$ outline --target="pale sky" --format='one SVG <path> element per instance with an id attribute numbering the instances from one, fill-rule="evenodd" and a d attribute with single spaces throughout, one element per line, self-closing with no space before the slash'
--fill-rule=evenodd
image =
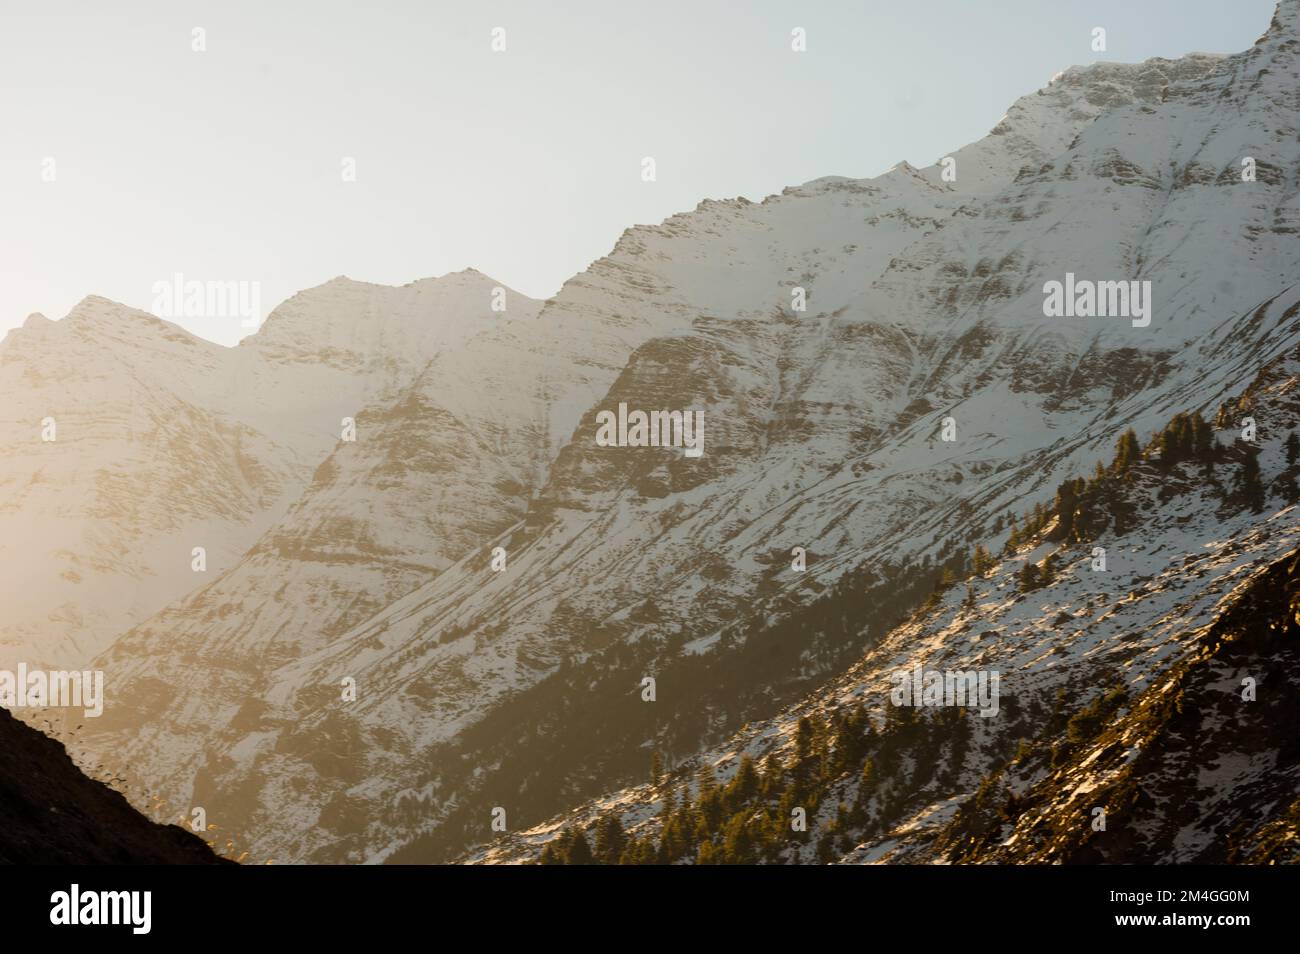
<path id="1" fill-rule="evenodd" d="M 625 228 L 693 208 L 704 198 L 762 197 L 823 175 L 874 176 L 903 159 L 922 166 L 987 133 L 1016 97 L 1032 92 L 1069 64 L 1244 50 L 1267 28 L 1274 0 L 1055 0 L 792 2 L 761 0 L 619 2 L 201 2 L 138 0 L 120 4 L 0 0 L 0 333 L 37 311 L 57 320 L 88 293 L 149 309 L 155 283 L 181 272 L 187 280 L 260 282 L 263 313 L 295 292 L 339 275 L 395 285 L 472 266 L 522 292 L 542 299 L 611 248 Z M 196 334 L 230 345 L 249 331 L 233 318 L 177 320 Z M 656 158 L 657 182 L 641 181 L 642 157 Z M 1091 30 L 1106 28 L 1108 51 L 1093 53 Z M 807 33 L 807 52 L 790 51 L 795 26 Z M 342 158 L 356 160 L 356 182 L 341 181 Z M 493 27 L 505 28 L 506 51 L 491 51 Z M 195 27 L 206 30 L 206 52 L 192 50 Z M 47 158 L 53 158 L 54 181 L 42 181 Z"/>

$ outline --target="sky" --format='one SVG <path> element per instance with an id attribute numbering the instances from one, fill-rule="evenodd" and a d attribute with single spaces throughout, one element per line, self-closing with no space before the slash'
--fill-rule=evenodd
<path id="1" fill-rule="evenodd" d="M 262 315 L 293 293 L 340 276 L 395 285 L 473 266 L 519 292 L 543 299 L 608 251 L 624 230 L 694 208 L 703 198 L 762 197 L 825 175 L 872 177 L 905 160 L 922 167 L 988 132 L 1017 97 L 1033 92 L 1069 65 L 1244 50 L 1268 27 L 1274 0 L 1020 0 L 897 2 L 870 0 L 583 2 L 202 2 L 137 0 L 121 4 L 0 0 L 0 334 L 37 311 L 57 320 L 89 293 L 151 311 L 159 281 L 243 282 L 258 289 Z M 228 346 L 250 332 L 249 323 L 232 316 L 172 319 L 195 333 Z M 1106 29 L 1106 51 L 1093 51 L 1093 28 Z M 655 182 L 642 180 L 643 158 L 655 158 Z M 806 31 L 806 51 L 791 50 L 795 28 Z M 504 29 L 505 50 L 492 50 L 495 28 Z M 355 181 L 344 181 L 346 159 L 354 161 Z"/>

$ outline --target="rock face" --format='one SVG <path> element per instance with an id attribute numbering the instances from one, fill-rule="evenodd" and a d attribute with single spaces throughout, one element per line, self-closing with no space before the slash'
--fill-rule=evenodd
<path id="1" fill-rule="evenodd" d="M 1144 437 L 1176 413 L 1222 406 L 1297 346 L 1297 63 L 1299 3 L 1284 0 L 1269 31 L 1245 53 L 1071 69 L 1015 104 L 989 135 L 927 170 L 901 165 L 874 180 L 822 178 L 761 202 L 719 201 L 624 234 L 614 248 L 542 306 L 512 294 L 505 315 L 488 310 L 493 281 L 471 272 L 393 290 L 338 280 L 291 299 L 236 350 L 214 348 L 154 319 L 91 299 L 61 323 L 31 322 L 0 349 L 0 388 L 19 395 L 4 515 L 28 538 L 60 541 L 39 557 L 10 543 L 4 559 L 29 571 L 30 605 L 4 633 L 14 658 L 91 659 L 106 672 L 111 705 L 82 744 L 128 762 L 178 804 L 202 804 L 275 857 L 321 861 L 446 859 L 488 836 L 489 809 L 506 806 L 514 830 L 645 775 L 652 748 L 677 762 L 796 702 L 879 638 L 926 566 L 995 535 L 1007 513 L 1049 501 L 1061 480 L 1089 470 L 1130 426 Z M 594 415 L 623 405 L 644 410 L 698 409 L 705 420 L 705 454 L 689 459 L 679 449 L 599 447 Z M 1150 282 L 1151 320 L 1045 317 L 1044 284 L 1069 274 L 1090 282 Z M 826 618 L 806 614 L 822 592 L 869 574 L 872 581 Z M 188 554 L 207 539 L 213 556 L 198 588 Z M 638 707 L 639 684 L 649 674 L 660 682 L 658 707 Z M 59 442 L 38 442 L 40 419 L 58 418 Z M 357 441 L 338 441 L 341 418 L 356 418 Z M 780 647 L 761 637 L 795 618 Z M 1200 558 L 1201 537 L 1168 543 Z M 789 662 L 776 676 L 756 645 Z"/>
<path id="2" fill-rule="evenodd" d="M 86 777 L 70 760 L 62 745 L 0 710 L 0 835 L 0 864 L 224 864 L 202 840 L 179 826 L 156 824 L 138 813 L 123 796 L 106 785 Z"/>
<path id="3" fill-rule="evenodd" d="M 461 345 L 491 322 L 490 298 L 495 282 L 473 271 L 391 288 L 337 279 L 291 298 L 272 313 L 260 331 L 232 350 L 216 346 L 150 315 L 98 298 L 87 298 L 59 323 L 33 317 L 0 346 L 0 388 L 12 411 L 1 423 L 8 458 L 0 473 L 0 573 L 11 587 L 0 632 L 0 665 L 82 665 L 108 646 L 114 638 L 237 563 L 311 486 L 315 470 L 339 442 L 344 417 L 356 418 L 374 402 L 392 402 L 405 392 L 438 356 Z M 521 321 L 536 311 L 535 302 L 512 293 L 507 302 Z M 195 572 L 194 547 L 203 547 L 206 570 Z"/>
<path id="4" fill-rule="evenodd" d="M 1300 752 L 1295 736 L 1300 615 L 1300 461 L 1281 436 L 1300 412 L 1300 348 L 1266 365 L 1251 386 L 1217 410 L 1224 419 L 1248 412 L 1277 436 L 1254 448 L 1225 444 L 1211 463 L 1167 459 L 1159 443 L 1122 473 L 1110 471 L 1089 492 L 1091 504 L 1074 512 L 1076 532 L 1065 535 L 1059 508 L 1038 531 L 879 639 L 849 671 L 771 719 L 758 721 L 651 783 L 613 792 L 466 854 L 469 863 L 511 863 L 563 859 L 570 839 L 582 832 L 589 846 L 615 818 L 629 842 L 650 845 L 649 860 L 806 863 L 1293 864 L 1300 860 Z M 898 706 L 898 673 L 998 674 L 997 712 L 984 717 L 981 697 L 963 708 Z M 1262 485 L 1278 491 L 1251 505 L 1239 491 L 1247 457 L 1257 455 Z M 1050 582 L 1025 590 L 1025 567 L 1056 566 Z M 823 618 L 857 600 L 850 590 L 824 596 Z M 791 831 L 792 808 L 807 811 L 807 831 Z M 697 821 L 717 814 L 709 849 Z M 744 764 L 762 767 L 746 793 Z M 1077 530 L 1083 513 L 1091 512 L 1087 531 Z M 1095 562 L 1104 543 L 1104 570 Z"/>

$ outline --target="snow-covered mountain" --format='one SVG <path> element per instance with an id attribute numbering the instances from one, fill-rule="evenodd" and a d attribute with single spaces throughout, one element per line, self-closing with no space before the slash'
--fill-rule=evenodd
<path id="1" fill-rule="evenodd" d="M 0 573 L 8 588 L 0 641 L 0 665 L 84 665 L 125 629 L 149 617 L 238 562 L 302 495 L 317 468 L 341 441 L 343 419 L 405 392 L 435 359 L 491 327 L 493 281 L 473 271 L 392 288 L 338 279 L 297 295 L 272 312 L 261 330 L 231 350 L 194 337 L 173 324 L 100 298 L 87 298 L 58 323 L 35 314 L 0 345 L 0 389 L 9 411 L 1 425 L 8 456 L 0 477 Z M 513 293 L 506 296 L 508 313 L 524 318 L 536 312 L 536 303 Z M 203 547 L 206 570 L 195 571 L 195 547 Z"/>
<path id="2" fill-rule="evenodd" d="M 1249 415 L 1267 437 L 1244 442 L 1233 425 L 1217 434 L 1219 452 L 1178 458 L 1156 441 L 1124 471 L 1114 465 L 1068 508 L 1050 508 L 1041 526 L 963 581 L 937 591 L 928 605 L 882 637 L 847 672 L 771 719 L 758 721 L 651 782 L 607 794 L 523 831 L 501 836 L 464 857 L 475 864 L 569 859 L 577 834 L 590 846 L 616 830 L 623 860 L 748 862 L 1295 863 L 1300 791 L 1300 754 L 1294 736 L 1300 583 L 1300 442 L 1297 438 L 1299 347 L 1269 363 L 1242 393 L 1213 410 L 1220 426 Z M 974 698 L 963 708 L 897 706 L 898 673 L 998 673 L 998 711 L 983 716 Z M 1240 483 L 1248 458 L 1258 462 L 1264 493 L 1256 508 Z M 1051 563 L 1050 579 L 1027 588 L 1024 571 Z M 1296 318 L 1300 295 L 1272 307 Z M 791 827 L 794 810 L 806 811 L 807 828 Z"/>
<path id="3" fill-rule="evenodd" d="M 656 226 L 629 229 L 611 251 L 539 308 L 512 294 L 506 315 L 487 314 L 489 279 L 467 274 L 392 290 L 334 282 L 290 300 L 234 352 L 193 344 L 158 322 L 159 348 L 194 347 L 193 367 L 168 357 L 146 381 L 154 393 L 240 428 L 256 466 L 239 470 L 241 508 L 214 478 L 199 512 L 223 556 L 202 589 L 178 580 L 146 606 L 106 605 L 89 646 L 108 675 L 111 706 L 80 744 L 123 760 L 176 803 L 203 804 L 267 853 L 306 860 L 440 860 L 489 837 L 490 808 L 505 807 L 514 830 L 644 775 L 652 749 L 677 762 L 802 698 L 876 638 L 924 569 L 998 533 L 1008 512 L 1050 501 L 1061 481 L 1090 470 L 1128 427 L 1146 436 L 1180 412 L 1219 407 L 1300 344 L 1297 101 L 1300 0 L 1283 0 L 1267 33 L 1245 53 L 1071 68 L 1013 106 L 988 136 L 924 170 L 903 163 L 875 180 L 823 178 L 762 201 L 711 201 Z M 703 412 L 705 451 L 600 446 L 595 414 L 620 407 Z M 1149 281 L 1150 318 L 1045 316 L 1044 283 Z M 790 662 L 775 679 L 755 646 L 840 581 L 868 572 L 873 582 L 833 625 L 801 623 L 763 651 Z M 1192 556 L 1219 531 L 1208 524 L 1132 560 L 1153 568 L 1156 552 Z M 158 566 L 97 557 L 106 593 Z M 0 352 L 15 389 L 45 355 L 19 363 L 24 328 Z M 124 344 L 70 361 L 49 387 L 85 376 Z M 221 400 L 194 396 L 206 362 L 230 384 Z M 79 461 L 62 478 L 70 499 L 85 501 L 91 482 Z M 36 641 L 39 611 L 70 602 L 62 592 L 34 609 L 21 639 Z M 140 537 L 192 533 L 152 514 Z M 1154 680 L 1178 655 L 1170 648 L 1133 679 Z M 43 415 L 40 394 L 19 419 L 30 431 Z M 357 441 L 338 441 L 340 417 L 356 417 Z M 640 703 L 640 681 L 657 677 L 659 701 Z M 89 395 L 65 416 L 109 406 Z M 32 509 L 32 534 L 59 503 Z M 6 469 L 25 483 L 39 463 Z M 158 475 L 124 496 L 174 480 Z M 938 629 L 933 641 L 967 651 Z M 72 534 L 95 516 L 74 514 Z"/>

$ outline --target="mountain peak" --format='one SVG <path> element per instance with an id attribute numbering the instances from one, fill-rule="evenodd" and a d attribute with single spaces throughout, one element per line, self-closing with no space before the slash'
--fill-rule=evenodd
<path id="1" fill-rule="evenodd" d="M 91 294 L 86 296 L 70 309 L 63 321 L 68 322 L 70 326 L 83 328 L 88 327 L 119 325 L 123 320 L 133 320 L 145 324 L 165 324 L 164 320 L 155 315 L 99 295 Z"/>
<path id="2" fill-rule="evenodd" d="M 1295 34 L 1300 32 L 1300 0 L 1279 0 L 1268 29 L 1260 38 L 1257 44 L 1268 39 L 1289 35 L 1294 39 Z"/>
<path id="3" fill-rule="evenodd" d="M 428 286 L 438 284 L 463 284 L 468 283 L 498 285 L 504 284 L 471 266 L 457 271 L 449 272 L 436 276 L 431 276 L 415 280 L 402 287 L 421 286 Z"/>

